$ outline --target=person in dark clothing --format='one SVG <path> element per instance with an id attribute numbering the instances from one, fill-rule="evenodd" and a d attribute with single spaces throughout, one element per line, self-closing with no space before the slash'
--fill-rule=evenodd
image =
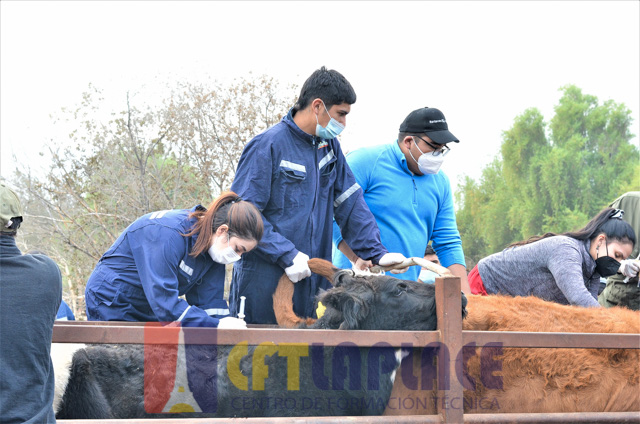
<path id="1" fill-rule="evenodd" d="M 252 203 L 244 201 L 233 192 L 224 192 L 206 208 L 198 204 L 190 209 L 177 209 L 152 212 L 139 218 L 123 231 L 115 242 L 100 259 L 88 281 L 85 292 L 88 319 L 102 321 L 140 321 L 179 322 L 183 325 L 216 327 L 221 328 L 246 328 L 246 322 L 231 316 L 224 295 L 224 284 L 226 265 L 234 262 L 257 245 L 263 234 L 263 223 L 260 213 Z"/>
<path id="2" fill-rule="evenodd" d="M 14 191 L 0 182 L 0 423 L 56 423 L 52 405 L 54 397 L 54 372 L 50 353 L 54 320 L 61 301 L 62 291 L 61 273 L 55 262 L 45 255 L 23 255 L 16 245 L 15 236 L 23 219 L 22 207 Z"/>
<path id="3" fill-rule="evenodd" d="M 72 310 L 66 302 L 62 300 L 59 307 L 56 317 L 56 321 L 66 321 L 75 320 L 75 316 Z M 44 251 L 32 249 L 25 253 L 27 254 L 34 255 L 47 255 Z"/>
<path id="4" fill-rule="evenodd" d="M 346 161 L 337 137 L 346 124 L 346 117 L 357 97 L 350 83 L 339 72 L 322 67 L 314 72 L 303 85 L 297 102 L 282 121 L 250 140 L 241 155 L 231 189 L 258 207 L 264 217 L 265 229 L 264 237 L 258 247 L 245 255 L 235 264 L 230 294 L 230 311 L 237 315 L 241 296 L 246 296 L 245 319 L 247 323 L 276 324 L 272 299 L 278 280 L 285 272 L 296 285 L 293 298 L 294 310 L 299 316 L 314 316 L 315 296 L 319 290 L 329 288 L 329 283 L 318 275 L 312 275 L 306 262 L 310 257 L 331 260 L 333 223 L 334 216 L 346 242 L 361 259 L 385 266 L 401 263 L 406 258 L 400 253 L 389 253 L 380 240 L 380 234 L 375 219 L 364 201 L 363 193 Z"/>
<path id="5" fill-rule="evenodd" d="M 638 273 L 640 269 L 640 242 L 636 244 L 628 260 L 621 261 L 621 265 L 617 273 L 613 275 L 606 280 L 606 286 L 599 295 L 598 300 L 603 307 L 623 306 L 633 310 L 640 310 L 640 285 Z M 640 235 L 640 191 L 634 191 L 625 193 L 613 202 L 610 206 L 624 210 L 623 219 L 631 225 L 635 233 L 637 239 Z"/>

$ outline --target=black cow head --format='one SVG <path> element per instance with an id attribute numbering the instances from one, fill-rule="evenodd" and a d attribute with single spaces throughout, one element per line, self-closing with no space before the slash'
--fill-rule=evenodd
<path id="1" fill-rule="evenodd" d="M 350 270 L 341 270 L 334 275 L 334 288 L 320 294 L 318 298 L 326 308 L 324 315 L 314 324 L 313 328 L 384 330 L 412 330 L 431 331 L 437 329 L 437 323 L 434 285 L 399 279 L 385 275 L 356 275 Z M 462 316 L 466 316 L 466 308 L 467 301 L 463 293 L 462 298 Z"/>

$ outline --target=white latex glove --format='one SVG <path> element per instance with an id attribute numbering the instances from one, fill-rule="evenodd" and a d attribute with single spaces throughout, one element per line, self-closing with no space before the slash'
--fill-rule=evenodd
<path id="1" fill-rule="evenodd" d="M 382 266 L 389 266 L 397 264 L 404 262 L 407 258 L 403 255 L 399 253 L 387 253 L 380 258 L 379 265 Z M 398 274 L 406 272 L 408 270 L 408 266 L 407 268 L 391 270 L 391 273 Z"/>
<path id="2" fill-rule="evenodd" d="M 299 252 L 293 260 L 293 264 L 285 269 L 286 274 L 293 283 L 296 283 L 301 280 L 311 275 L 311 271 L 308 266 L 308 262 L 309 258 L 305 253 Z"/>
<path id="3" fill-rule="evenodd" d="M 232 317 L 226 317 L 219 320 L 218 329 L 246 329 L 247 326 L 245 321 L 238 318 Z"/>
<path id="4" fill-rule="evenodd" d="M 626 277 L 631 278 L 635 277 L 638 273 L 640 269 L 639 261 L 632 259 L 621 260 L 621 264 L 619 268 L 619 272 L 626 276 Z"/>

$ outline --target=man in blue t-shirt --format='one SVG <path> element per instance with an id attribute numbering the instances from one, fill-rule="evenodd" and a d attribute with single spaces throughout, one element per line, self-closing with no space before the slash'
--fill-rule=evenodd
<path id="1" fill-rule="evenodd" d="M 448 125 L 442 112 L 435 108 L 424 107 L 411 112 L 400 126 L 398 140 L 388 144 L 359 149 L 350 153 L 346 158 L 359 186 L 363 189 L 365 201 L 373 214 L 379 228 L 382 244 L 391 251 L 400 253 L 407 257 L 422 257 L 429 240 L 433 240 L 433 247 L 442 265 L 461 278 L 462 292 L 470 293 L 461 241 L 457 227 L 449 178 L 439 169 L 449 150 L 448 143 L 460 141 L 448 130 Z M 353 264 L 360 269 L 372 265 L 357 256 L 343 239 L 340 230 L 334 223 L 333 243 L 333 263 L 340 268 L 350 268 Z M 420 268 L 411 267 L 408 271 L 395 277 L 416 281 Z"/>

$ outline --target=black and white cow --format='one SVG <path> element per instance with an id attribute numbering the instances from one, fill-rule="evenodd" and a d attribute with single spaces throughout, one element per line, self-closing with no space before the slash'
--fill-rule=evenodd
<path id="1" fill-rule="evenodd" d="M 318 344 L 291 344 L 250 346 L 240 343 L 235 346 L 224 346 L 188 344 L 189 329 L 183 329 L 185 343 L 182 347 L 155 345 L 89 346 L 75 352 L 65 390 L 57 410 L 57 418 L 142 418 L 288 416 L 382 415 L 390 395 L 396 371 L 402 358 L 399 349 L 383 344 L 361 348 L 352 343 L 329 347 Z M 326 308 L 325 315 L 307 328 L 432 331 L 436 329 L 435 289 L 433 285 L 401 280 L 385 275 L 356 276 L 350 271 L 336 269 L 332 279 L 335 287 L 317 296 Z M 466 314 L 466 298 L 462 296 L 462 314 Z"/>

